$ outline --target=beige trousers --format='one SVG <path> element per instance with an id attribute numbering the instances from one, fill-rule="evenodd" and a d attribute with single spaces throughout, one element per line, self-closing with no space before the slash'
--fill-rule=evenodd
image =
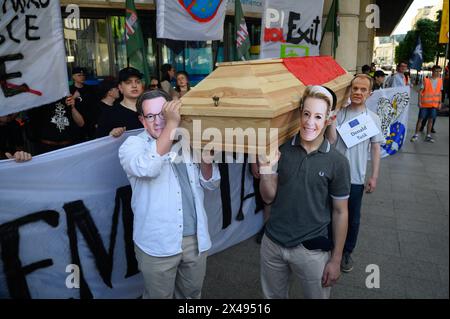
<path id="1" fill-rule="evenodd" d="M 308 250 L 302 245 L 292 248 L 284 248 L 275 243 L 264 234 L 261 245 L 261 281 L 264 298 L 276 298 L 280 299 L 289 297 L 289 279 L 292 273 L 300 280 L 304 297 L 310 299 L 327 299 L 330 297 L 331 287 L 324 288 L 321 283 L 324 268 L 330 257 L 330 253 L 319 250 Z"/>
<path id="2" fill-rule="evenodd" d="M 139 268 L 143 275 L 145 287 L 143 299 L 170 299 L 174 298 L 181 299 L 199 299 L 201 296 L 201 291 L 206 271 L 206 265 L 207 253 L 198 254 L 198 247 L 196 235 L 192 236 L 187 236 L 183 238 L 182 247 L 182 253 L 173 256 L 165 257 L 156 257 L 148 255 L 135 245 L 135 252 Z"/>

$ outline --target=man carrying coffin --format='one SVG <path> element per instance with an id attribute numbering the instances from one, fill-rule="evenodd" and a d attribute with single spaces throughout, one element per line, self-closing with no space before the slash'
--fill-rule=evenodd
<path id="1" fill-rule="evenodd" d="M 132 207 L 134 214 L 134 227 L 133 236 L 139 268 L 143 274 L 145 287 L 144 298 L 159 299 L 177 298 L 185 299 L 200 298 L 202 286 L 206 270 L 207 251 L 211 246 L 207 218 L 203 203 L 204 197 L 203 189 L 213 190 L 219 186 L 220 176 L 217 165 L 203 162 L 199 164 L 193 163 L 189 152 L 183 148 L 180 155 L 178 142 L 174 144 L 171 136 L 180 124 L 180 100 L 173 101 L 164 91 L 154 90 L 146 92 L 139 97 L 136 106 L 139 119 L 146 130 L 136 136 L 128 137 L 119 150 L 119 158 L 132 187 Z"/>
<path id="2" fill-rule="evenodd" d="M 287 298 L 291 274 L 295 275 L 300 281 L 305 298 L 326 299 L 330 297 L 331 286 L 335 284 L 340 275 L 340 266 L 347 228 L 347 200 L 350 193 L 350 171 L 349 164 L 345 157 L 334 149 L 324 135 L 325 129 L 333 120 L 332 109 L 336 104 L 335 95 L 322 86 L 308 86 L 302 98 L 300 109 L 300 132 L 292 139 L 280 147 L 281 156 L 269 162 L 260 162 L 260 190 L 262 198 L 267 204 L 271 204 L 271 212 L 265 228 L 265 232 L 261 244 L 261 280 L 264 298 Z"/>

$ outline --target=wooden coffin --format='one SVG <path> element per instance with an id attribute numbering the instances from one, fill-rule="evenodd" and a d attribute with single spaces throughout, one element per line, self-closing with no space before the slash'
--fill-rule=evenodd
<path id="1" fill-rule="evenodd" d="M 253 61 L 220 63 L 214 71 L 185 95 L 181 98 L 182 102 L 181 112 L 182 118 L 180 126 L 189 131 L 192 145 L 195 150 L 207 146 L 224 151 L 255 154 L 268 151 L 270 147 L 277 147 L 299 131 L 299 102 L 306 86 L 297 76 L 290 72 L 282 59 L 270 59 Z M 341 68 L 341 75 L 328 77 L 329 81 L 325 83 L 314 83 L 324 85 L 334 90 L 338 99 L 338 108 L 346 99 L 346 90 L 353 77 Z M 230 137 L 230 131 L 234 130 L 237 135 L 240 129 L 247 134 L 257 133 L 256 142 L 246 137 L 239 139 Z M 329 57 L 315 57 L 317 61 L 310 58 L 307 62 L 315 65 L 324 58 L 331 59 L 334 68 L 337 63 Z M 203 133 L 221 133 L 221 139 L 216 135 L 207 136 Z M 270 128 L 278 130 L 277 134 L 271 134 Z M 290 60 L 291 64 L 296 65 L 295 60 Z M 319 81 L 325 79 L 319 75 Z M 299 71 L 304 73 L 305 67 Z M 316 68 L 316 72 L 320 72 L 320 68 Z M 314 77 L 307 80 L 314 81 Z M 314 72 L 307 67 L 308 71 Z"/>

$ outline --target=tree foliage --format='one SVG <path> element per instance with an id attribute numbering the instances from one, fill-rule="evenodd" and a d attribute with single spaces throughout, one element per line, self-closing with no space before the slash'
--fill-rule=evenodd
<path id="1" fill-rule="evenodd" d="M 413 30 L 408 31 L 408 32 L 404 39 L 399 44 L 396 48 L 395 57 L 395 62 L 398 63 L 401 61 L 408 61 L 411 55 L 415 48 L 417 42 L 417 38 L 420 37 L 422 45 L 423 55 L 423 62 L 425 63 L 434 61 L 437 53 L 438 47 L 438 40 L 440 24 L 439 21 L 435 21 L 428 19 L 419 19 L 416 23 Z"/>
<path id="2" fill-rule="evenodd" d="M 408 31 L 404 39 L 398 43 L 400 44 L 395 48 L 395 62 L 398 63 L 401 61 L 408 61 L 415 47 L 417 39 L 417 32 L 414 30 L 410 30 L 412 31 Z"/>

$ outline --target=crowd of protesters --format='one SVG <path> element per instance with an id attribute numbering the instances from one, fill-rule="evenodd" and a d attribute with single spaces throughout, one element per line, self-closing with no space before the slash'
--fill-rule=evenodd
<path id="1" fill-rule="evenodd" d="M 130 67 L 120 70 L 118 77 L 107 77 L 95 86 L 86 84 L 87 69 L 82 67 L 74 67 L 71 71 L 72 83 L 69 88 L 70 95 L 54 103 L 47 104 L 24 111 L 0 117 L 0 159 L 14 159 L 19 162 L 28 161 L 34 156 L 93 139 L 109 135 L 116 137 L 120 136 L 124 131 L 143 127 L 137 118 L 136 107 L 136 100 L 146 90 L 164 90 L 174 99 L 181 98 L 190 88 L 188 73 L 182 71 L 178 72 L 169 64 L 164 64 L 161 69 L 162 75 L 161 80 L 153 75 L 144 88 L 143 75 L 138 69 Z"/>

